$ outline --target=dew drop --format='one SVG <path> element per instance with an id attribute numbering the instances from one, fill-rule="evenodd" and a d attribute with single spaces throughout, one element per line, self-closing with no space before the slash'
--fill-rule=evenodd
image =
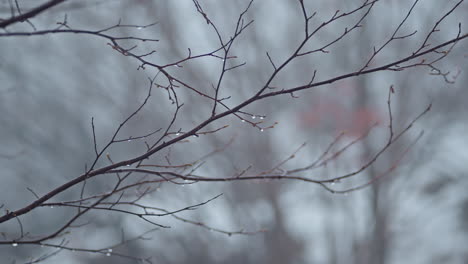
<path id="1" fill-rule="evenodd" d="M 53 209 L 55 207 L 51 206 L 50 205 L 50 209 Z"/>
<path id="2" fill-rule="evenodd" d="M 192 136 L 196 138 L 200 136 L 196 134 L 194 134 L 194 135 Z"/>
<path id="3" fill-rule="evenodd" d="M 242 122 L 246 122 L 243 118 L 241 121 Z"/>
<path id="4" fill-rule="evenodd" d="M 263 132 L 265 130 L 262 128 L 261 127 L 260 132 Z"/>
<path id="5" fill-rule="evenodd" d="M 340 180 L 335 180 L 331 182 L 331 185 L 334 185 L 340 183 Z"/>
<path id="6" fill-rule="evenodd" d="M 12 243 L 13 248 L 14 247 L 17 247 L 18 245 L 18 243 Z"/>
<path id="7" fill-rule="evenodd" d="M 174 135 L 178 136 L 180 135 L 180 134 L 179 132 Z"/>
<path id="8" fill-rule="evenodd" d="M 109 256 L 107 257 L 111 256 L 111 254 L 109 251 L 107 254 L 106 252 L 106 256 Z"/>
<path id="9" fill-rule="evenodd" d="M 125 165 L 128 167 L 131 165 L 129 164 Z"/>
<path id="10" fill-rule="evenodd" d="M 262 120 L 266 117 L 263 116 L 258 117 Z"/>
<path id="11" fill-rule="evenodd" d="M 111 252 L 114 250 L 111 248 L 110 248 L 106 251 Z"/>
<path id="12" fill-rule="evenodd" d="M 131 142 L 133 140 L 129 139 L 128 138 L 127 142 Z"/>
<path id="13" fill-rule="evenodd" d="M 256 119 L 256 116 L 254 115 L 250 118 L 255 119 Z"/>
<path id="14" fill-rule="evenodd" d="M 140 30 L 144 28 L 142 26 L 138 26 L 137 29 Z"/>

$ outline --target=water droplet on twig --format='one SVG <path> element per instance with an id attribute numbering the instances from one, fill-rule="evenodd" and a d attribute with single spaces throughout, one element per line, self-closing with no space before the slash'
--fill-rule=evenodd
<path id="1" fill-rule="evenodd" d="M 331 185 L 334 185 L 340 183 L 340 180 L 335 180 L 331 182 Z"/>

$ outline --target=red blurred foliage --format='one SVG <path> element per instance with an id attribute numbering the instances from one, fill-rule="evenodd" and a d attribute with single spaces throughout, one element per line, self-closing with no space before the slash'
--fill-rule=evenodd
<path id="1" fill-rule="evenodd" d="M 353 96 L 359 96 L 354 88 L 352 83 L 342 83 L 333 88 L 338 89 L 335 95 L 339 95 L 339 98 L 333 98 L 329 96 L 321 96 L 315 103 L 313 102 L 307 110 L 299 115 L 299 119 L 298 121 L 302 127 L 309 128 L 317 128 L 332 131 L 337 134 L 342 132 L 346 132 L 346 136 L 354 138 L 361 136 L 371 127 L 376 124 L 379 124 L 384 120 L 378 110 L 378 109 L 366 106 L 357 107 L 350 105 L 349 101 L 353 101 Z"/>

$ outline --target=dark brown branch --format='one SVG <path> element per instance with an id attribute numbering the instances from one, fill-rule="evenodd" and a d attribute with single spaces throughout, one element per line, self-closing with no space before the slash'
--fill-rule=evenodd
<path id="1" fill-rule="evenodd" d="M 0 24 L 0 28 L 4 28 L 10 25 L 15 23 L 24 21 L 28 19 L 32 18 L 46 10 L 66 1 L 67 0 L 52 0 L 50 1 L 45 3 L 25 13 L 18 15 L 20 16 L 15 16 L 9 19 L 1 21 Z"/>

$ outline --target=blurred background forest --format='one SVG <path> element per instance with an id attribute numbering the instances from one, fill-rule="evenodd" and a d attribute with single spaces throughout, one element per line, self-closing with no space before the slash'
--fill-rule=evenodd
<path id="1" fill-rule="evenodd" d="M 388 132 L 387 96 L 391 84 L 395 90 L 392 103 L 395 130 L 401 130 L 432 102 L 432 110 L 415 124 L 405 136 L 366 171 L 347 181 L 336 183 L 334 187 L 343 189 L 364 183 L 373 176 L 383 173 L 398 161 L 397 168 L 380 180 L 364 189 L 344 195 L 330 193 L 317 185 L 291 181 L 254 181 L 176 185 L 168 183 L 144 198 L 145 202 L 171 211 L 202 202 L 222 193 L 221 197 L 195 210 L 180 212 L 181 216 L 224 230 L 267 231 L 248 235 L 228 235 L 179 221 L 170 216 L 160 217 L 154 221 L 172 227 L 159 229 L 146 235 L 151 240 L 137 240 L 112 250 L 129 255 L 152 258 L 154 263 L 357 263 L 468 263 L 468 164 L 468 120 L 467 41 L 461 41 L 449 55 L 437 65 L 450 73 L 447 77 L 452 83 L 432 74 L 428 68 L 417 68 L 399 72 L 382 72 L 341 81 L 294 94 L 263 100 L 247 107 L 248 112 L 264 117 L 265 125 L 278 124 L 273 128 L 262 131 L 232 116 L 215 122 L 210 129 L 230 125 L 217 133 L 190 139 L 154 157 L 154 162 L 164 163 L 168 154 L 173 164 L 185 164 L 216 150 L 222 150 L 207 158 L 198 172 L 213 177 L 228 177 L 250 166 L 253 174 L 276 166 L 306 142 L 305 146 L 285 165 L 285 169 L 306 166 L 319 157 L 340 133 L 345 132 L 337 146 L 343 146 L 363 135 L 372 124 L 380 122 L 367 137 L 354 145 L 338 158 L 306 174 L 318 178 L 326 178 L 354 170 L 384 145 Z M 98 142 L 108 139 L 117 126 L 144 100 L 148 90 L 148 79 L 157 73 L 151 68 L 137 70 L 139 63 L 115 51 L 103 39 L 84 35 L 51 34 L 43 36 L 0 38 L 0 203 L 11 210 L 27 204 L 35 198 L 27 188 L 41 194 L 81 174 L 94 157 L 90 119 L 94 117 Z M 204 53 L 217 47 L 217 37 L 191 1 L 127 0 L 87 0 L 66 2 L 33 19 L 36 28 L 52 28 L 67 15 L 68 24 L 74 28 L 96 30 L 114 25 L 121 19 L 123 24 L 144 25 L 157 22 L 152 28 L 116 28 L 117 35 L 135 35 L 158 39 L 156 43 L 139 43 L 137 49 L 143 53 L 156 50 L 148 59 L 162 64 L 186 57 L 189 49 L 194 53 Z M 239 38 L 233 48 L 237 63 L 247 63 L 225 77 L 221 97 L 232 96 L 226 103 L 234 105 L 251 96 L 266 81 L 272 70 L 266 52 L 276 61 L 284 60 L 297 46 L 305 30 L 298 1 L 256 0 L 245 17 L 255 21 Z M 392 33 L 413 3 L 413 1 L 381 0 L 363 23 L 365 26 L 329 48 L 329 52 L 301 58 L 287 71 L 280 75 L 273 85 L 291 87 L 308 81 L 314 69 L 318 70 L 317 78 L 324 79 L 360 69 L 370 56 L 373 46 L 381 45 Z M 85 248 L 104 248 L 119 241 L 124 229 L 126 237 L 134 237 L 155 227 L 134 216 L 94 210 L 80 222 L 88 225 L 70 230 L 69 246 Z M 376 59 L 375 64 L 406 56 L 417 46 L 436 20 L 457 2 L 427 0 L 418 3 L 404 30 L 408 33 L 419 30 L 415 37 L 393 43 Z M 165 92 L 155 90 L 147 105 L 122 132 L 128 136 L 144 134 L 171 121 L 173 107 Z M 207 57 L 172 68 L 171 73 L 197 86 L 210 87 L 218 78 L 222 61 Z M 201 5 L 225 38 L 232 34 L 237 19 L 249 1 L 199 1 Z M 175 126 L 185 132 L 207 118 L 213 105 L 188 92 L 180 91 L 184 105 Z M 33 211 L 22 219 L 23 227 L 33 233 L 50 231 L 66 217 L 71 209 L 46 207 Z M 0 263 L 24 263 L 54 249 L 31 245 L 1 245 Z M 131 263 L 127 258 L 64 250 L 44 263 Z M 359 5 L 362 1 L 307 1 L 307 7 L 316 12 L 315 23 L 330 17 L 338 9 L 344 11 Z M 468 4 L 462 3 L 452 16 L 440 26 L 441 31 L 434 35 L 434 43 L 456 36 L 458 22 L 468 25 Z M 113 147 L 109 152 L 114 161 L 135 156 L 145 148 L 143 141 L 133 141 Z M 312 40 L 312 45 L 320 45 L 343 31 L 350 19 L 332 25 Z M 88 186 L 90 192 L 98 192 L 110 184 L 104 176 Z M 17 222 L 0 225 L 1 235 L 18 233 Z M 0 17 L 8 17 L 10 1 L 1 0 Z M 401 154 L 422 131 L 424 135 L 400 161 Z M 79 188 L 53 199 L 73 200 Z M 20 1 L 24 9 L 37 5 L 33 0 Z M 30 24 L 22 23 L 18 29 L 31 30 Z"/>

